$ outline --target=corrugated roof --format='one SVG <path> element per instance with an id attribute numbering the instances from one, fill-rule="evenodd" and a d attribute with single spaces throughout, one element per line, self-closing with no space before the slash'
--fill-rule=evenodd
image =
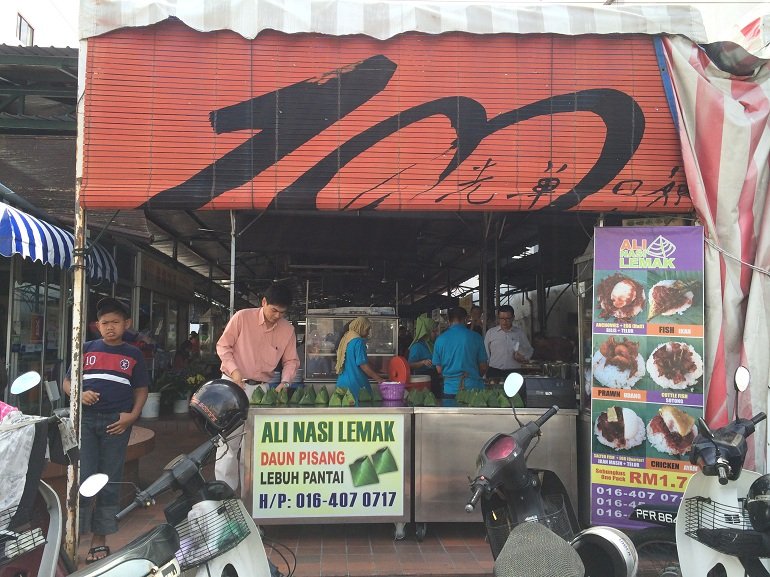
<path id="1" fill-rule="evenodd" d="M 27 58 L 32 57 L 72 58 L 77 58 L 79 49 L 67 47 L 62 48 L 58 47 L 26 46 L 15 46 L 4 44 L 0 44 L 0 58 L 5 57 L 10 57 L 14 56 Z"/>

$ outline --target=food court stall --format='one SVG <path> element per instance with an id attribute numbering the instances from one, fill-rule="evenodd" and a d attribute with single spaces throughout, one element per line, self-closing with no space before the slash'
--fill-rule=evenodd
<path id="1" fill-rule="evenodd" d="M 554 403 L 566 407 L 550 420 L 530 457 L 531 466 L 554 471 L 564 484 L 574 507 L 577 503 L 577 458 L 573 446 L 563 441 L 575 438 L 577 417 L 573 384 L 547 377 L 527 376 L 527 400 L 537 407 L 512 409 L 470 406 L 453 400 L 440 400 L 433 406 L 422 406 L 410 387 L 404 400 L 375 400 L 356 407 L 334 405 L 334 382 L 314 382 L 308 377 L 287 404 L 255 405 L 250 409 L 246 432 L 246 503 L 260 523 L 394 522 L 396 539 L 404 538 L 406 523 L 415 521 L 418 540 L 425 536 L 428 523 L 481 521 L 479 514 L 469 515 L 463 510 L 469 495 L 468 478 L 474 474 L 477 455 L 484 442 L 495 433 L 516 430 L 516 417 L 523 422 L 536 418 Z M 312 389 L 313 403 L 296 399 Z"/>
<path id="2" fill-rule="evenodd" d="M 79 117 L 84 130 L 78 141 L 81 223 L 87 207 L 166 212 L 169 230 L 198 251 L 209 251 L 209 263 L 226 262 L 219 250 L 225 248 L 232 262 L 226 278 L 211 264 L 208 275 L 250 295 L 291 271 L 358 267 L 357 282 L 375 275 L 370 255 L 377 254 L 376 282 L 396 274 L 414 281 L 401 298 L 416 301 L 468 278 L 492 259 L 467 248 L 475 246 L 520 270 L 529 258 L 548 265 L 573 244 L 563 233 L 568 224 L 584 233 L 581 216 L 610 210 L 628 214 L 688 213 L 694 209 L 707 221 L 711 271 L 728 270 L 724 287 L 739 287 L 737 265 L 720 264 L 717 243 L 753 263 L 757 243 L 738 233 L 736 211 L 715 210 L 716 197 L 733 206 L 744 176 L 740 163 L 719 163 L 720 147 L 693 147 L 687 134 L 709 135 L 710 130 L 676 122 L 678 109 L 695 110 L 682 87 L 683 75 L 698 73 L 686 59 L 700 49 L 690 39 L 704 38 L 686 7 L 669 8 L 655 17 L 629 8 L 593 8 L 557 17 L 511 10 L 454 10 L 437 18 L 414 17 L 412 5 L 393 12 L 391 21 L 368 17 L 342 35 L 336 19 L 310 18 L 321 28 L 274 29 L 275 18 L 241 20 L 241 13 L 207 1 L 191 12 L 137 14 L 126 5 L 108 14 L 99 2 L 84 2 L 87 56 Z M 767 315 L 741 313 L 720 335 L 722 291 L 715 283 L 706 294 L 714 312 L 713 351 L 739 351 L 745 323 L 748 334 L 766 334 Z M 252 411 L 252 443 L 277 443 L 281 433 L 305 429 L 290 419 L 291 407 L 282 421 L 270 416 L 276 429 L 259 429 L 264 408 Z M 532 239 L 528 231 L 534 220 L 555 239 L 536 256 L 513 253 Z M 713 183 L 697 178 L 697 160 L 681 154 L 702 149 L 715 154 L 703 164 L 725 169 Z M 268 478 L 254 500 L 288 505 L 289 493 L 279 491 L 284 478 Z M 733 352 L 711 359 L 719 384 L 739 356 Z M 337 420 L 313 416 L 326 435 L 353 420 L 342 410 Z M 152 91 L 155 107 L 124 107 L 125 100 L 140 100 Z M 755 129 L 751 124 L 725 121 L 734 135 Z M 447 30 L 408 26 L 414 22 L 449 22 Z M 230 245 L 218 237 L 222 217 L 229 220 Z M 383 447 L 373 443 L 366 453 L 349 457 L 364 462 Z M 767 357 L 752 355 L 758 375 L 766 372 Z M 309 2 L 311 13 L 327 14 L 328 2 Z M 294 452 L 260 448 L 279 462 Z M 346 457 L 339 466 L 350 484 L 354 474 Z M 334 251 L 317 239 L 344 239 Z M 765 196 L 740 206 L 747 215 Z M 553 279 L 547 271 L 538 273 L 539 287 Z M 564 29 L 591 30 L 591 34 L 561 35 Z M 405 409 L 403 421 L 418 420 L 414 409 Z M 723 418 L 718 387 L 712 404 Z M 502 24 L 496 34 L 488 34 L 490 19 Z M 318 491 L 309 492 L 311 504 L 324 499 Z M 763 310 L 762 298 L 750 302 L 750 309 Z M 327 459 L 332 457 L 316 447 L 307 451 Z M 252 471 L 257 472 L 257 446 L 253 447 Z M 116 147 L 116 127 L 131 127 L 123 132 Z M 726 300 L 734 304 L 746 296 L 741 292 Z M 389 510 L 393 518 L 406 518 L 404 511 Z M 556 81 L 543 82 L 543 69 Z M 126 169 L 116 179 L 115 165 Z"/>

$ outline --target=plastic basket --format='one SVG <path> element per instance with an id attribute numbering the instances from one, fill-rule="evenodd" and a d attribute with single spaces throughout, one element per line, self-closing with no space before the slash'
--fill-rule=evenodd
<path id="1" fill-rule="evenodd" d="M 250 529 L 245 520 L 237 500 L 227 500 L 216 508 L 202 515 L 191 518 L 188 514 L 188 519 L 176 526 L 180 540 L 180 550 L 175 554 L 182 571 L 199 566 L 233 548 L 245 539 L 250 533 Z"/>
<path id="2" fill-rule="evenodd" d="M 398 382 L 382 382 L 379 386 L 379 390 L 381 395 L 384 400 L 389 400 L 393 401 L 398 400 L 403 400 L 404 396 L 405 387 L 404 383 Z"/>
<path id="3" fill-rule="evenodd" d="M 703 497 L 693 497 L 685 500 L 685 533 L 690 537 L 715 550 L 727 555 L 759 557 L 766 558 L 770 557 L 770 545 L 760 532 L 755 531 L 752 527 L 747 513 L 742 506 L 734 506 L 724 505 Z"/>
<path id="4" fill-rule="evenodd" d="M 568 542 L 575 536 L 572 528 L 563 495 L 544 495 L 544 504 L 545 514 L 536 520 Z M 499 554 L 506 542 L 512 530 L 518 523 L 511 521 L 507 508 L 503 508 L 493 511 L 485 520 L 486 530 L 494 558 Z"/>
<path id="5" fill-rule="evenodd" d="M 34 509 L 28 521 L 11 529 L 8 529 L 17 513 L 17 506 L 0 511 L 0 528 L 3 532 L 0 536 L 0 565 L 29 552 L 45 544 L 46 540 L 44 530 L 44 520 Z"/>

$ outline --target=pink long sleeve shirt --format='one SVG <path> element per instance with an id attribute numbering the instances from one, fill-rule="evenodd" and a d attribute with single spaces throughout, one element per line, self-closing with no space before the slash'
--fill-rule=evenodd
<path id="1" fill-rule="evenodd" d="M 216 346 L 217 353 L 221 361 L 221 371 L 230 376 L 235 369 L 239 370 L 243 378 L 265 382 L 270 381 L 279 362 L 283 364 L 281 382 L 291 382 L 300 363 L 296 348 L 296 336 L 292 324 L 281 317 L 276 324 L 268 328 L 265 322 L 262 307 L 241 310 L 235 313 L 228 323 Z"/>

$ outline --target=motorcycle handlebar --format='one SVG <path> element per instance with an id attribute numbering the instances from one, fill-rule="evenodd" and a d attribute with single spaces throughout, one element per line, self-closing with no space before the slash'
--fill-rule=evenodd
<path id="1" fill-rule="evenodd" d="M 470 498 L 465 507 L 465 511 L 468 513 L 472 513 L 475 509 L 475 506 L 481 497 L 484 490 L 482 486 L 477 486 L 472 497 Z"/>
<path id="2" fill-rule="evenodd" d="M 175 487 L 181 487 L 191 478 L 198 474 L 206 459 L 217 446 L 219 437 L 214 437 L 207 440 L 198 447 L 186 455 L 182 455 L 172 462 L 172 466 L 164 470 L 160 477 L 153 482 L 148 488 L 142 491 L 138 491 L 132 503 L 116 515 L 116 519 L 120 520 L 138 507 L 149 507 L 154 503 L 157 496 Z"/>
<path id="3" fill-rule="evenodd" d="M 138 496 L 137 496 L 134 501 L 116 515 L 115 518 L 118 521 L 122 520 L 126 516 L 140 505 L 144 505 L 144 503 L 140 500 Z"/>
<path id="4" fill-rule="evenodd" d="M 558 406 L 554 405 L 547 411 L 537 419 L 535 420 L 535 424 L 540 428 L 543 424 L 558 412 L 559 408 Z"/>
<path id="5" fill-rule="evenodd" d="M 756 425 L 758 424 L 767 418 L 767 415 L 763 412 L 759 412 L 758 414 L 751 418 L 751 421 Z"/>

